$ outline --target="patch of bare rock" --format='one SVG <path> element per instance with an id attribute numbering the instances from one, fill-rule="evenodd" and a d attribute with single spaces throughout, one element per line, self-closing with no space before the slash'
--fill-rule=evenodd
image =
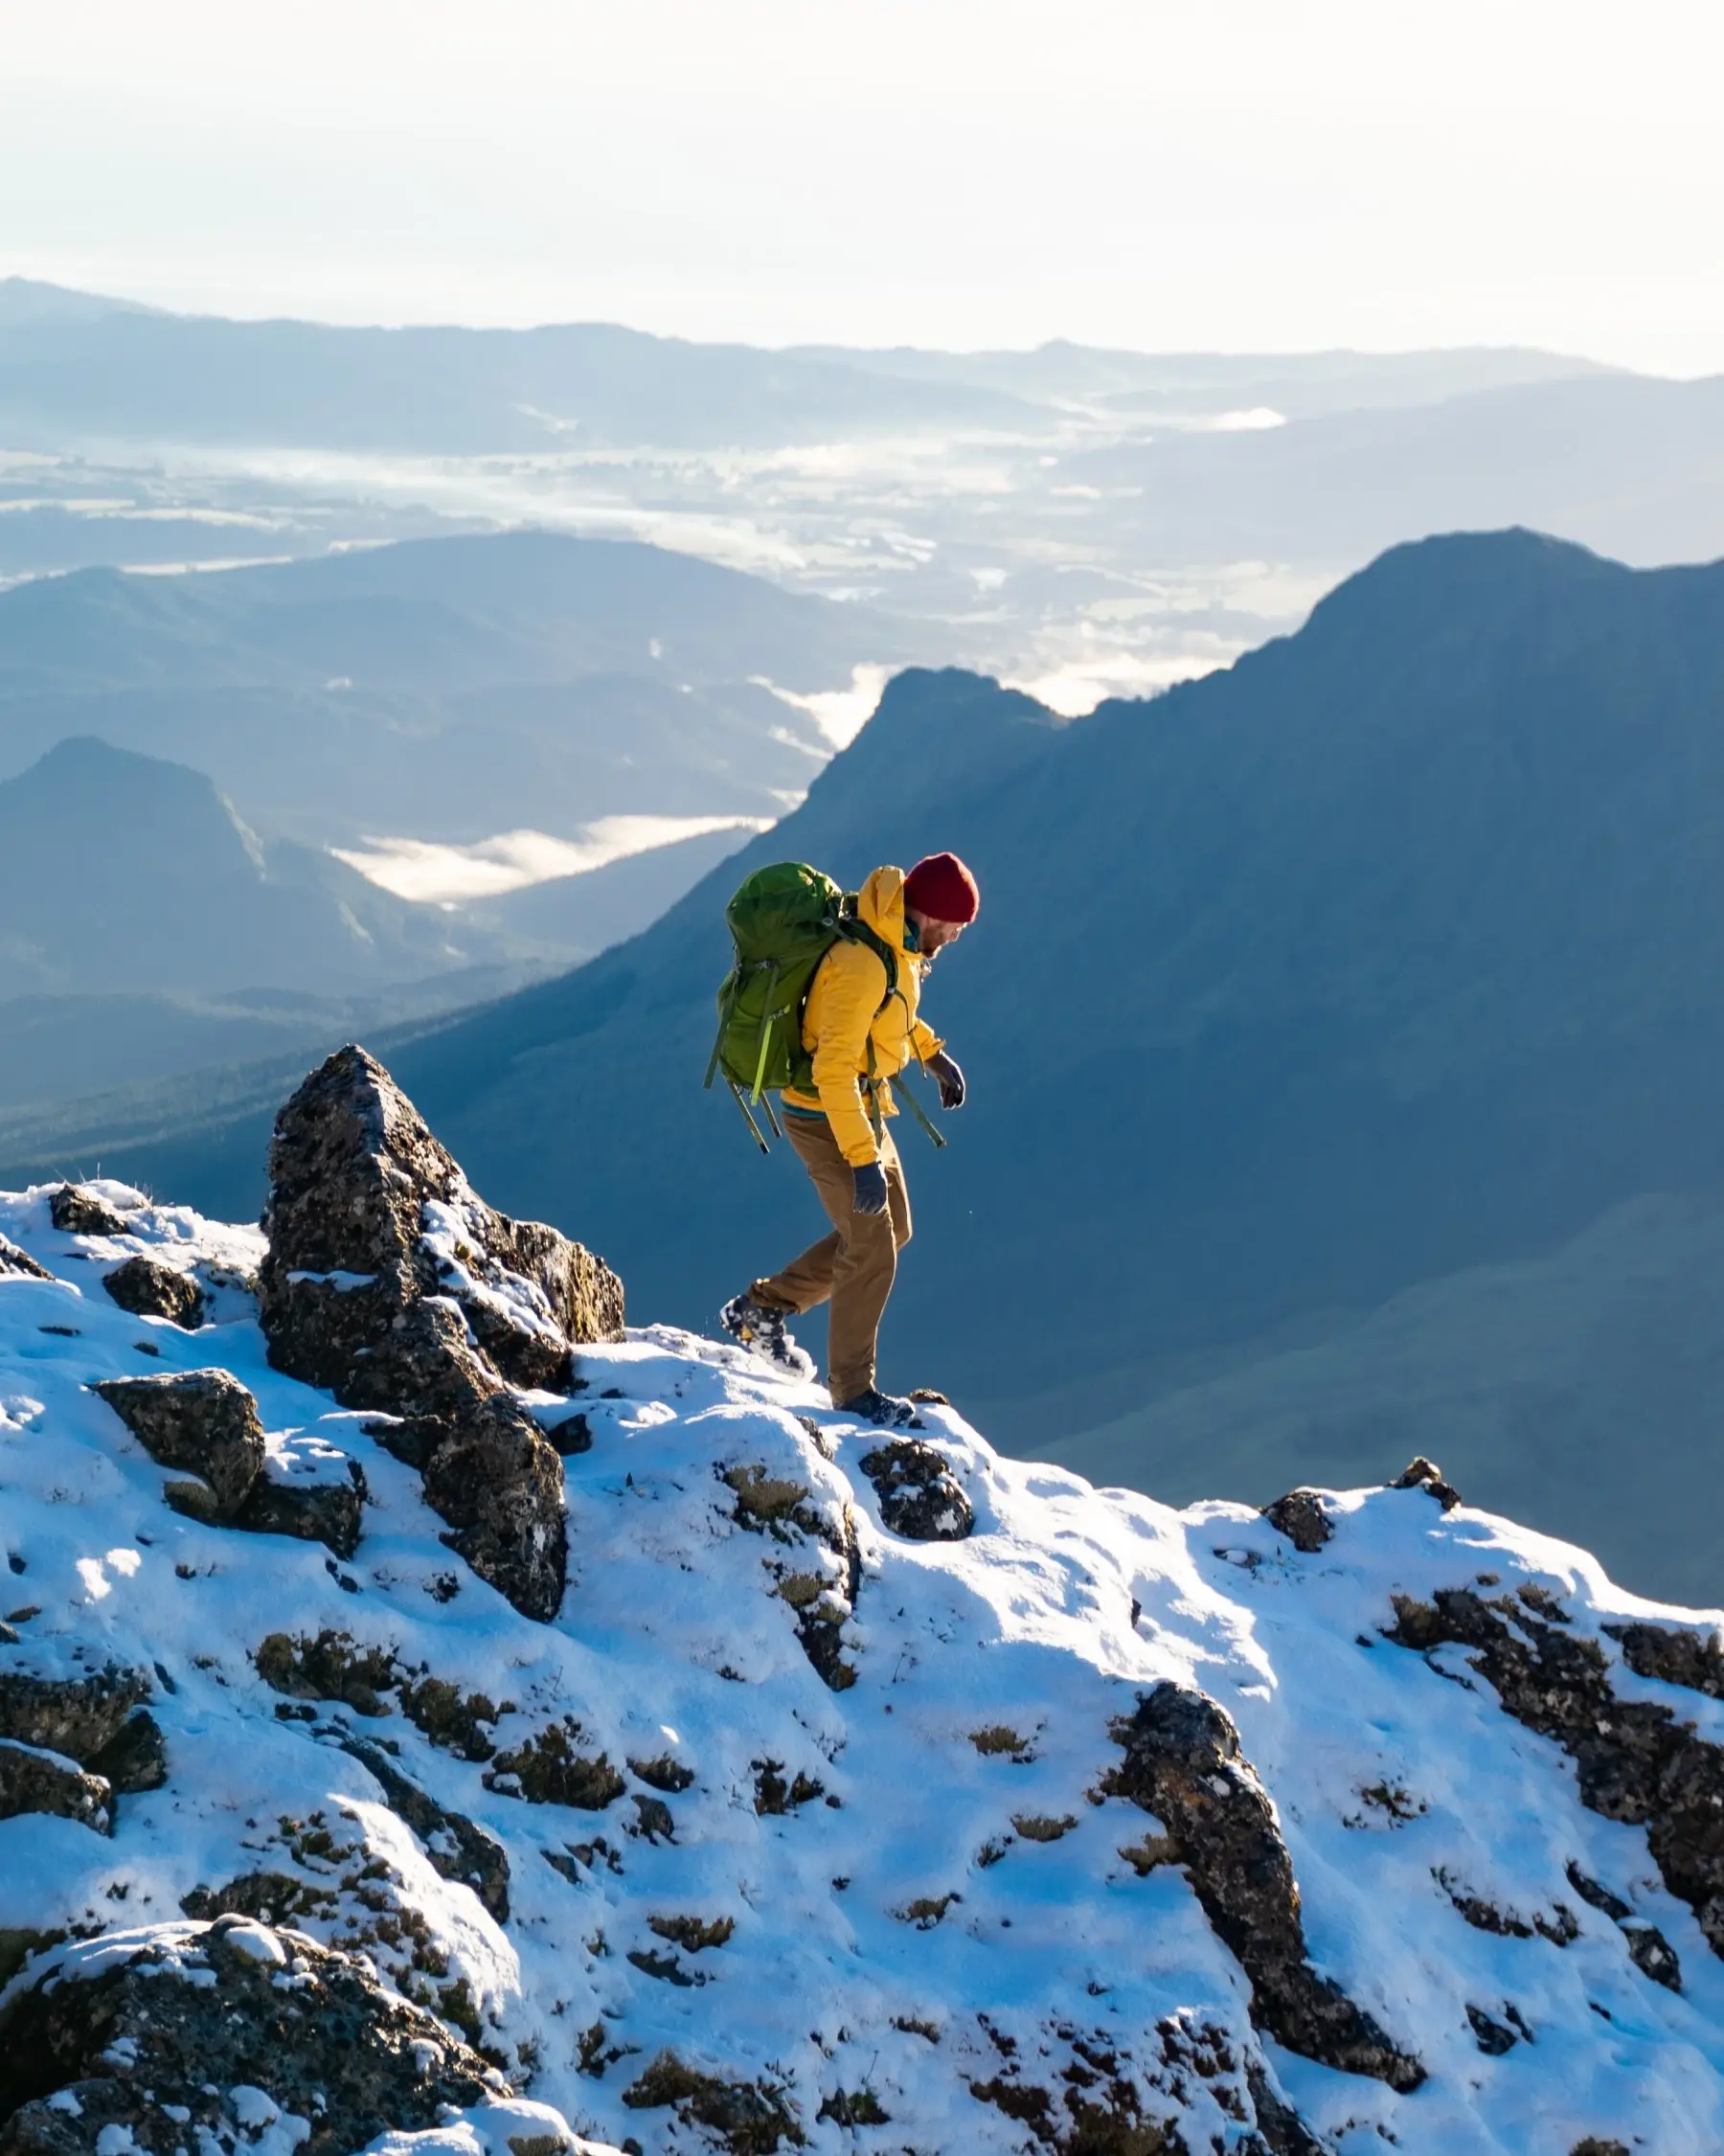
<path id="1" fill-rule="evenodd" d="M 1703 1738 L 1664 1703 L 1622 1697 L 1611 1684 L 1609 1662 L 1598 1640 L 1574 1631 L 1566 1612 L 1548 1595 L 1483 1599 L 1472 1587 L 1438 1591 L 1429 1603 L 1397 1595 L 1392 1640 L 1426 1653 L 1450 1643 L 1469 1649 L 1472 1668 L 1494 1687 L 1506 1711 L 1528 1727 L 1560 1744 L 1576 1761 L 1580 1801 L 1608 1819 L 1646 1828 L 1648 1849 L 1668 1890 L 1691 1906 L 1713 1951 L 1724 1955 L 1724 1748 Z M 1645 1675 L 1679 1667 L 1703 1679 L 1711 1674 L 1707 1646 L 1696 1636 L 1663 1633 L 1654 1626 L 1627 1626 L 1623 1660 Z M 1642 1954 L 1669 1979 L 1676 1961 L 1643 1943 Z"/>

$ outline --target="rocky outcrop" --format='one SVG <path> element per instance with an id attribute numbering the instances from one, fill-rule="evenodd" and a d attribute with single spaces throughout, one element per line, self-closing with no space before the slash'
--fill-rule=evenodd
<path id="1" fill-rule="evenodd" d="M 206 1299 L 197 1282 L 188 1275 L 150 1258 L 137 1255 L 102 1276 L 102 1286 L 111 1299 L 131 1315 L 162 1317 L 190 1331 L 202 1325 Z"/>
<path id="2" fill-rule="evenodd" d="M 56 1188 L 49 1195 L 50 1218 L 55 1229 L 62 1233 L 105 1236 L 116 1236 L 127 1233 L 126 1220 L 96 1192 L 83 1186 L 67 1182 Z"/>
<path id="3" fill-rule="evenodd" d="M 509 2094 L 498 2074 L 433 2016 L 385 1989 L 365 1964 L 293 1933 L 230 1915 L 209 1925 L 180 1924 L 64 1950 L 34 1986 L 12 2000 L 0 2025 L 0 2156 L 106 2156 L 117 2148 L 168 2156 L 187 2146 L 234 2147 L 281 2117 L 305 2156 L 346 2156 L 386 2131 L 428 2129 L 451 2107 L 471 2106 Z"/>
<path id="4" fill-rule="evenodd" d="M 0 1738 L 0 1821 L 34 1812 L 70 1819 L 105 1834 L 111 1832 L 111 1785 L 104 1780 L 87 1772 L 66 1758 Z"/>
<path id="5" fill-rule="evenodd" d="M 1325 1546 L 1332 1536 L 1334 1529 L 1321 1493 L 1305 1487 L 1291 1490 L 1261 1509 L 1261 1514 L 1303 1554 L 1313 1554 Z"/>
<path id="6" fill-rule="evenodd" d="M 893 1532 L 914 1541 L 954 1541 L 967 1537 L 974 1528 L 973 1507 L 943 1454 L 926 1441 L 903 1438 L 873 1449 L 859 1460 L 860 1470 L 874 1487 L 883 1524 Z"/>
<path id="7" fill-rule="evenodd" d="M 548 1620 L 561 1601 L 566 1549 L 560 1460 L 508 1386 L 569 1389 L 576 1344 L 623 1337 L 622 1283 L 597 1258 L 546 1225 L 516 1222 L 485 1204 L 379 1063 L 350 1046 L 313 1072 L 278 1115 L 270 1155 L 271 1192 L 263 1220 L 270 1244 L 259 1275 L 260 1312 L 274 1366 L 331 1392 L 348 1407 L 381 1409 L 400 1418 L 384 1441 L 424 1473 L 427 1499 L 451 1527 L 450 1544 L 524 1614 Z"/>
<path id="8" fill-rule="evenodd" d="M 1540 1598 L 1541 1614 L 1507 1595 L 1487 1601 L 1470 1588 L 1438 1591 L 1430 1603 L 1395 1597 L 1396 1624 L 1388 1637 L 1425 1653 L 1447 1643 L 1468 1647 L 1472 1667 L 1494 1687 L 1505 1710 L 1528 1727 L 1560 1744 L 1576 1761 L 1581 1803 L 1609 1819 L 1645 1827 L 1649 1850 L 1668 1890 L 1691 1906 L 1713 1951 L 1724 1956 L 1724 1748 L 1706 1740 L 1663 1703 L 1622 1698 L 1611 1687 L 1608 1659 L 1597 1640 L 1575 1632 L 1553 1597 Z"/>
<path id="9" fill-rule="evenodd" d="M 52 1281 L 55 1276 L 25 1251 L 4 1237 L 0 1237 L 0 1275 L 11 1275 L 41 1281 Z"/>
<path id="10" fill-rule="evenodd" d="M 63 1755 L 84 1764 L 94 1759 L 117 1737 L 135 1709 L 150 1696 L 151 1681 L 147 1672 L 112 1663 L 97 1671 L 75 1676 L 55 1676 L 0 1667 L 0 1736 Z"/>
<path id="11" fill-rule="evenodd" d="M 1405 2093 L 1424 2080 L 1423 2068 L 1308 1960 L 1292 1864 L 1267 1793 L 1241 1751 L 1235 1724 L 1214 1699 L 1165 1682 L 1141 1698 L 1135 1714 L 1116 1720 L 1110 1732 L 1126 1756 L 1100 1784 L 1104 1794 L 1129 1798 L 1160 1820 L 1215 1933 L 1239 1961 L 1252 1984 L 1252 2020 L 1288 2049 L 1343 2071 L 1369 2076 Z"/>
<path id="12" fill-rule="evenodd" d="M 263 1430 L 255 1400 L 249 1390 L 226 1370 L 209 1369 L 182 1373 L 99 1381 L 90 1388 L 115 1411 L 150 1457 L 160 1464 L 196 1474 L 210 1487 L 221 1517 L 232 1518 L 240 1509 L 263 1468 L 266 1452 Z"/>
<path id="13" fill-rule="evenodd" d="M 1386 1487 L 1398 1489 L 1421 1489 L 1438 1500 L 1445 1511 L 1452 1509 L 1462 1502 L 1460 1492 L 1444 1479 L 1440 1469 L 1437 1464 L 1421 1455 L 1417 1457 Z"/>

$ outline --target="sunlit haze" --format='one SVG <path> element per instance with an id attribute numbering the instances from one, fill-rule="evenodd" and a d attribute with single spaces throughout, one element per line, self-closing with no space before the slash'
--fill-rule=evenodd
<path id="1" fill-rule="evenodd" d="M 701 338 L 1025 346 L 1055 336 L 1157 350 L 1531 343 L 1677 374 L 1724 369 L 1724 207 L 1714 126 L 1724 25 L 1708 0 L 1650 0 L 1630 11 L 1586 0 L 1463 0 L 1386 8 L 1380 1 L 1156 0 L 731 0 L 722 8 L 646 0 L 621 9 L 574 0 L 314 0 L 270 11 L 203 0 L 85 0 L 72 8 L 27 0 L 6 9 L 0 96 L 0 268 L 185 308 L 357 321 L 528 322 L 603 318 Z"/>

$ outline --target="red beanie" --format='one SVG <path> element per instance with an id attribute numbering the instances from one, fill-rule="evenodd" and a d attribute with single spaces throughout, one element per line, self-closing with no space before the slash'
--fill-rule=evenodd
<path id="1" fill-rule="evenodd" d="M 927 919 L 949 923 L 966 924 L 974 920 L 979 909 L 979 890 L 974 876 L 963 861 L 948 851 L 923 857 L 907 874 L 902 891 L 907 908 Z"/>

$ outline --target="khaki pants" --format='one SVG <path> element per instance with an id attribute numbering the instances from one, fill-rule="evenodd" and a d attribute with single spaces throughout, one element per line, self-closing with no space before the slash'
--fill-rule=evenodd
<path id="1" fill-rule="evenodd" d="M 878 1328 L 894 1282 L 898 1251 L 911 1239 L 912 1221 L 901 1164 L 889 1130 L 882 1134 L 879 1160 L 887 1178 L 888 1205 L 885 1214 L 866 1216 L 853 1212 L 853 1175 L 826 1121 L 785 1114 L 784 1132 L 805 1167 L 834 1228 L 776 1276 L 754 1282 L 750 1293 L 768 1306 L 801 1313 L 830 1298 L 828 1328 L 828 1385 L 834 1404 L 841 1405 L 867 1390 L 874 1382 Z"/>

